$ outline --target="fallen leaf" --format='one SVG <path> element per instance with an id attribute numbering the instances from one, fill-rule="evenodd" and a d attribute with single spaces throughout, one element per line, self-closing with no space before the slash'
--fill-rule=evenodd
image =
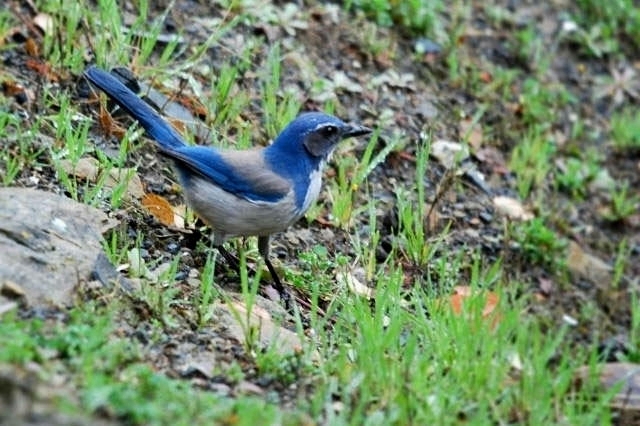
<path id="1" fill-rule="evenodd" d="M 257 332 L 257 338 L 261 347 L 272 347 L 280 354 L 289 354 L 298 352 L 302 347 L 302 342 L 299 335 L 275 323 L 273 318 L 268 309 L 274 309 L 280 311 L 281 307 L 276 303 L 262 297 L 258 296 L 250 311 L 244 302 L 236 300 L 226 304 L 219 303 L 216 308 L 217 320 L 230 336 L 241 342 L 247 339 L 246 332 Z M 238 299 L 243 296 L 237 295 Z"/>
<path id="2" fill-rule="evenodd" d="M 25 65 L 30 69 L 34 71 L 39 74 L 47 80 L 53 82 L 59 81 L 59 77 L 53 70 L 50 64 L 35 58 L 26 58 Z"/>
<path id="3" fill-rule="evenodd" d="M 10 280 L 6 280 L 2 285 L 0 289 L 0 293 L 1 295 L 13 300 L 18 299 L 23 299 L 26 295 L 25 291 L 20 285 Z"/>
<path id="4" fill-rule="evenodd" d="M 124 198 L 129 201 L 133 199 L 141 199 L 145 194 L 141 180 L 135 169 L 131 168 L 111 168 L 105 182 L 105 187 L 110 189 L 114 188 L 121 183 L 124 179 L 128 179 L 126 190 L 124 194 Z"/>
<path id="5" fill-rule="evenodd" d="M 2 84 L 2 89 L 5 96 L 9 97 L 13 97 L 19 104 L 23 104 L 30 100 L 33 100 L 34 96 L 30 91 L 25 90 L 25 88 L 19 84 L 13 81 L 5 80 Z"/>
<path id="6" fill-rule="evenodd" d="M 459 132 L 463 139 L 473 148 L 474 152 L 480 149 L 482 145 L 483 139 L 483 133 L 481 125 L 479 123 L 475 123 L 471 118 L 466 118 L 459 123 Z"/>
<path id="7" fill-rule="evenodd" d="M 166 226 L 173 226 L 175 223 L 175 214 L 171 205 L 166 199 L 158 195 L 151 193 L 149 193 L 144 195 L 141 201 L 142 206 L 161 223 Z"/>
<path id="8" fill-rule="evenodd" d="M 441 164 L 447 168 L 450 169 L 469 157 L 469 151 L 468 147 L 462 144 L 455 142 L 440 139 L 436 141 L 432 144 L 430 154 Z"/>
<path id="9" fill-rule="evenodd" d="M 480 80 L 485 83 L 489 83 L 493 81 L 493 76 L 487 71 L 481 71 L 479 75 Z"/>
<path id="10" fill-rule="evenodd" d="M 612 268 L 608 263 L 597 257 L 585 252 L 580 245 L 573 241 L 570 241 L 567 258 L 567 266 L 570 272 L 582 278 L 606 288 L 612 279 Z"/>
<path id="11" fill-rule="evenodd" d="M 95 182 L 99 172 L 99 164 L 98 160 L 92 157 L 84 157 L 79 159 L 75 165 L 69 160 L 61 160 L 59 163 L 60 168 L 67 174 L 91 182 Z"/>
<path id="12" fill-rule="evenodd" d="M 468 299 L 479 294 L 478 290 L 474 293 L 470 286 L 454 286 L 454 292 L 449 299 L 449 303 L 454 313 L 459 315 L 463 313 L 464 309 L 463 310 L 464 305 Z M 485 304 L 481 315 L 486 318 L 494 312 L 498 304 L 499 298 L 497 294 L 493 292 L 486 291 L 484 292 L 485 300 Z"/>
<path id="13" fill-rule="evenodd" d="M 337 281 L 342 284 L 346 286 L 350 291 L 357 295 L 365 297 L 368 299 L 375 297 L 375 289 L 372 288 L 360 282 L 352 273 L 348 272 L 339 272 L 337 275 Z"/>
<path id="14" fill-rule="evenodd" d="M 126 129 L 121 126 L 115 121 L 107 110 L 101 106 L 100 111 L 98 118 L 102 131 L 108 136 L 115 136 L 119 141 L 124 137 L 126 133 Z"/>
<path id="15" fill-rule="evenodd" d="M 34 57 L 39 57 L 39 49 L 37 44 L 33 38 L 27 38 L 27 39 L 24 44 L 25 49 L 28 55 Z"/>
<path id="16" fill-rule="evenodd" d="M 524 207 L 522 203 L 517 199 L 505 196 L 497 196 L 493 198 L 493 205 L 497 212 L 513 220 L 526 221 L 533 219 L 534 215 Z"/>

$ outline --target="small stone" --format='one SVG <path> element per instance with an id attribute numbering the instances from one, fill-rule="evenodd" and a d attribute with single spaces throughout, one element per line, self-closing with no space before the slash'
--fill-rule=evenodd
<path id="1" fill-rule="evenodd" d="M 26 294 L 23 288 L 19 285 L 13 281 L 7 280 L 3 284 L 0 290 L 0 294 L 10 299 L 20 299 L 25 298 Z"/>
<path id="2" fill-rule="evenodd" d="M 264 394 L 264 389 L 250 382 L 246 381 L 241 381 L 235 388 L 235 393 L 242 395 L 254 395 L 259 396 Z"/>

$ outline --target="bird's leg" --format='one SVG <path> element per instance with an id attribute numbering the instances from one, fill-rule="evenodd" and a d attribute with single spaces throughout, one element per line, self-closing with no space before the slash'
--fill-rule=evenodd
<path id="1" fill-rule="evenodd" d="M 270 273 L 276 289 L 281 299 L 284 303 L 287 311 L 292 312 L 291 297 L 289 293 L 285 287 L 280 280 L 276 271 L 269 259 L 269 236 L 258 236 L 258 249 L 260 254 L 261 254 Z"/>
<path id="2" fill-rule="evenodd" d="M 225 259 L 227 263 L 231 268 L 236 270 L 239 274 L 240 263 L 239 259 L 228 251 L 226 250 L 222 244 L 218 245 L 215 245 L 218 251 Z"/>
<path id="3" fill-rule="evenodd" d="M 275 269 L 269 259 L 269 237 L 258 237 L 258 244 L 259 252 L 263 257 L 270 274 L 271 274 L 274 286 L 284 304 L 287 311 L 292 312 L 291 305 L 291 296 L 280 280 Z M 225 259 L 229 267 L 233 269 L 238 273 L 240 273 L 240 262 L 237 257 L 225 249 L 223 245 L 220 244 L 215 246 L 218 251 Z M 252 270 L 251 273 L 255 273 Z"/>

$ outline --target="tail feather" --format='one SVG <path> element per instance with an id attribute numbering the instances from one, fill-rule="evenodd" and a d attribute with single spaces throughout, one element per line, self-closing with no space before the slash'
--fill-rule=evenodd
<path id="1" fill-rule="evenodd" d="M 92 84 L 104 92 L 112 99 L 123 109 L 140 123 L 145 130 L 147 134 L 159 144 L 161 148 L 170 151 L 175 148 L 186 145 L 178 132 L 147 104 L 116 78 L 108 72 L 92 66 L 85 70 L 84 75 Z"/>

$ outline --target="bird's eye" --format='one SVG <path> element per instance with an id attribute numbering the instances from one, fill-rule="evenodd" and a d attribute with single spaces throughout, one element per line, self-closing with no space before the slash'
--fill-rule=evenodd
<path id="1" fill-rule="evenodd" d="M 323 132 L 325 136 L 331 136 L 337 133 L 337 127 L 332 125 L 330 125 L 323 128 Z"/>

